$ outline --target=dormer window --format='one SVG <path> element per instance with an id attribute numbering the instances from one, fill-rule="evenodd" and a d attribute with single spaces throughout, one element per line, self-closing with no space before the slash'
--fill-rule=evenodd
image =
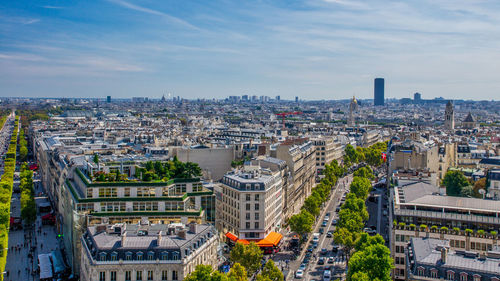
<path id="1" fill-rule="evenodd" d="M 111 261 L 116 261 L 118 256 L 118 253 L 116 252 L 112 252 L 111 257 Z"/>
<path id="2" fill-rule="evenodd" d="M 154 252 L 150 251 L 149 253 L 148 251 L 148 260 L 154 260 Z"/>
<path id="3" fill-rule="evenodd" d="M 161 253 L 161 260 L 168 260 L 168 252 L 165 251 Z"/>
<path id="4" fill-rule="evenodd" d="M 132 260 L 132 253 L 130 252 L 126 252 L 126 260 Z"/>
<path id="5" fill-rule="evenodd" d="M 173 253 L 173 260 L 179 260 L 179 251 L 178 253 L 177 251 Z"/>
<path id="6" fill-rule="evenodd" d="M 418 266 L 417 272 L 418 276 L 424 276 L 425 272 L 425 268 L 420 266 L 419 268 Z"/>
<path id="7" fill-rule="evenodd" d="M 100 260 L 101 261 L 106 261 L 106 256 L 108 255 L 104 252 L 102 252 L 99 254 Z"/>
<path id="8" fill-rule="evenodd" d="M 142 259 L 143 261 L 143 253 L 141 252 L 137 252 L 136 257 L 137 255 L 137 260 L 141 261 Z"/>

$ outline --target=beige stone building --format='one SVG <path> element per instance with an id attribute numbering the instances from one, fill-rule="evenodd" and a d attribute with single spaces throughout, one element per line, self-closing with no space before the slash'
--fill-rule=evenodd
<path id="1" fill-rule="evenodd" d="M 316 167 L 317 175 L 321 175 L 322 172 L 325 167 L 325 165 L 329 164 L 334 160 L 341 161 L 343 154 L 343 149 L 341 143 L 336 141 L 335 137 L 328 136 L 325 136 L 312 139 L 316 151 L 315 154 L 315 163 Z"/>
<path id="2" fill-rule="evenodd" d="M 90 226 L 81 239 L 82 246 L 81 251 L 81 269 L 80 280 L 85 281 L 141 281 L 150 280 L 159 281 L 182 280 L 200 264 L 209 265 L 215 269 L 218 261 L 217 256 L 218 237 L 215 228 L 209 225 L 192 224 L 186 225 L 179 224 L 169 225 L 165 224 L 149 225 L 129 225 L 125 224 Z"/>

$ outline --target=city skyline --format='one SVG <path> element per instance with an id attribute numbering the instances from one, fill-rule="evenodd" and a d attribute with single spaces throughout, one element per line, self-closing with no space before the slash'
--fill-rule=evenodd
<path id="1" fill-rule="evenodd" d="M 189 99 L 204 98 L 222 98 L 233 95 L 279 96 L 283 99 L 293 100 L 295 96 L 308 100 L 347 99 L 355 95 L 361 99 L 370 99 L 373 95 L 373 78 L 385 77 L 385 98 L 411 98 L 416 91 L 425 98 L 468 99 L 490 100 L 499 95 L 500 85 L 495 76 L 498 69 L 493 62 L 500 58 L 496 50 L 499 44 L 498 13 L 500 5 L 494 1 L 470 2 L 445 1 L 435 4 L 430 1 L 398 3 L 383 1 L 369 2 L 332 0 L 328 1 L 245 3 L 210 2 L 192 2 L 181 6 L 142 1 L 111 0 L 88 3 L 64 3 L 48 1 L 45 5 L 26 1 L 1 4 L 0 21 L 0 80 L 2 97 L 101 97 L 128 98 L 136 96 L 157 97 L 167 93 Z"/>

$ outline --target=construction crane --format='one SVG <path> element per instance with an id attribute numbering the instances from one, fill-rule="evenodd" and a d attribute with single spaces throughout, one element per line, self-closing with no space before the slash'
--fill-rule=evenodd
<path id="1" fill-rule="evenodd" d="M 277 116 L 281 116 L 282 118 L 283 129 L 284 127 L 285 129 L 285 120 L 286 116 L 293 115 L 299 115 L 303 113 L 301 112 L 284 112 L 280 113 L 276 113 Z"/>

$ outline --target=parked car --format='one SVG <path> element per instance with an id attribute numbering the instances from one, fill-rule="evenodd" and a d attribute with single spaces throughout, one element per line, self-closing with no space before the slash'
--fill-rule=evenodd
<path id="1" fill-rule="evenodd" d="M 326 248 L 322 248 L 321 250 L 321 254 L 324 255 L 326 255 L 328 251 Z"/>
<path id="2" fill-rule="evenodd" d="M 319 231 L 320 234 L 323 234 L 324 232 L 324 228 L 320 228 Z"/>
<path id="3" fill-rule="evenodd" d="M 337 220 L 335 219 L 332 220 L 332 225 L 336 225 L 337 224 Z"/>
<path id="4" fill-rule="evenodd" d="M 318 260 L 318 265 L 324 265 L 325 261 L 324 257 L 320 257 Z"/>
<path id="5" fill-rule="evenodd" d="M 304 271 L 299 269 L 300 270 L 297 270 L 295 274 L 295 278 L 301 279 L 301 277 L 302 279 L 304 275 Z"/>
<path id="6" fill-rule="evenodd" d="M 334 262 L 334 258 L 335 257 L 331 256 L 329 257 L 327 262 L 330 264 L 333 264 Z"/>
<path id="7" fill-rule="evenodd" d="M 323 221 L 321 226 L 324 227 L 326 227 L 328 222 L 329 221 L 325 220 Z"/>
<path id="8" fill-rule="evenodd" d="M 333 236 L 333 232 L 332 231 L 328 231 L 326 237 L 328 238 L 332 238 Z"/>

